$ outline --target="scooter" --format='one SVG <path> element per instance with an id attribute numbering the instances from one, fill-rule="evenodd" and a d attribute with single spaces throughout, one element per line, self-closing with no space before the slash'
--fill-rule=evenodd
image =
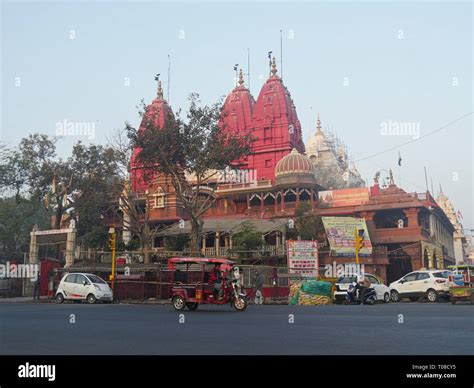
<path id="1" fill-rule="evenodd" d="M 351 304 L 361 304 L 360 297 L 360 288 L 357 283 L 351 283 L 347 291 L 345 302 L 346 305 Z M 372 305 L 376 302 L 376 291 L 372 288 L 366 288 L 363 299 L 362 303 Z"/>

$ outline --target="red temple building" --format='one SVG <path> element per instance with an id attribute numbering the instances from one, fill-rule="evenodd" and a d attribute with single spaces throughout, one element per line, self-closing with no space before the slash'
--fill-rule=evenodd
<path id="1" fill-rule="evenodd" d="M 343 216 L 361 217 L 366 220 L 373 248 L 372 255 L 361 259 L 367 270 L 391 281 L 412 270 L 423 268 L 442 268 L 454 261 L 453 238 L 454 227 L 429 193 L 410 194 L 395 185 L 392 178 L 389 187 L 380 188 L 377 181 L 371 188 L 360 188 L 360 176 L 353 165 L 350 169 L 343 149 L 332 147 L 322 131 L 318 116 L 317 131 L 307 156 L 302 136 L 302 130 L 291 95 L 278 75 L 274 58 L 269 78 L 263 85 L 256 101 L 244 84 L 242 70 L 236 86 L 227 97 L 223 106 L 222 129 L 234 134 L 251 134 L 255 138 L 250 155 L 237 163 L 239 169 L 251 174 L 252 179 L 235 182 L 214 180 L 212 190 L 216 200 L 204 217 L 202 253 L 206 255 L 225 256 L 228 249 L 232 247 L 232 237 L 244 221 L 249 221 L 261 232 L 271 256 L 284 256 L 287 225 L 294 216 L 296 208 L 303 202 L 310 203 L 314 213 L 324 216 Z M 146 182 L 137 159 L 139 150 L 135 148 L 130 164 L 130 176 L 132 191 L 138 194 L 150 208 L 150 220 L 155 224 L 173 224 L 180 220 L 187 221 L 188 217 L 177 199 L 169 178 L 158 174 Z M 331 188 L 319 183 L 315 169 L 331 160 L 338 164 L 336 171 L 341 172 L 345 169 L 356 178 L 358 190 L 366 193 L 366 199 L 359 203 L 346 205 L 323 206 L 317 193 Z M 162 126 L 171 110 L 158 83 L 157 98 L 147 107 L 146 112 L 158 112 L 158 126 Z M 354 259 L 333 257 L 328 249 L 320 251 L 320 266 L 334 262 L 343 263 Z M 166 231 L 166 235 L 187 233 L 189 226 L 188 222 L 185 228 L 174 225 Z M 155 239 L 154 249 L 163 249 L 164 235 Z M 324 163 L 316 160 L 324 154 Z M 145 130 L 142 122 L 139 130 Z M 192 181 L 192 177 L 185 178 Z"/>

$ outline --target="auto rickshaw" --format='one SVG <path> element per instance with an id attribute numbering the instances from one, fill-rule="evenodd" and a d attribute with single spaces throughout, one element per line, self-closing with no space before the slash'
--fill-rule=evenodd
<path id="1" fill-rule="evenodd" d="M 235 262 L 226 259 L 210 258 L 172 258 L 168 260 L 168 268 L 173 271 L 171 297 L 173 307 L 178 311 L 183 311 L 186 307 L 191 310 L 196 310 L 200 304 L 210 304 L 223 305 L 228 304 L 237 311 L 244 311 L 247 306 L 247 298 L 238 283 L 238 279 L 232 278 L 231 273 L 235 267 Z M 220 284 L 221 288 L 220 294 L 215 288 L 211 281 L 211 273 L 217 265 L 221 274 Z"/>
<path id="2" fill-rule="evenodd" d="M 449 292 L 450 298 L 451 303 L 454 304 L 458 301 L 470 301 L 472 305 L 474 302 L 474 265 L 454 265 L 447 268 L 453 272 L 449 276 L 449 282 L 450 288 Z"/>

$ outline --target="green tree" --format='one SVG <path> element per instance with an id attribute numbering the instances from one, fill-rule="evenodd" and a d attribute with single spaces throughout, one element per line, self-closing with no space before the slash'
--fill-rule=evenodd
<path id="1" fill-rule="evenodd" d="M 49 212 L 44 216 L 51 219 L 54 214 L 55 223 L 54 228 L 59 229 L 64 216 L 75 220 L 78 231 L 78 239 L 87 247 L 105 247 L 107 239 L 107 226 L 105 221 L 111 216 L 111 208 L 118 199 L 123 183 L 123 178 L 119 171 L 120 156 L 111 146 L 91 145 L 86 146 L 79 142 L 74 146 L 71 155 L 65 160 L 56 158 L 56 138 L 50 138 L 46 135 L 34 134 L 22 139 L 17 147 L 7 151 L 0 155 L 0 192 L 6 197 L 14 195 L 18 203 L 32 203 L 45 205 L 47 197 L 49 204 Z M 19 221 L 21 225 L 22 213 L 18 212 Z M 53 177 L 56 184 L 53 190 Z"/>
<path id="2" fill-rule="evenodd" d="M 186 247 L 189 242 L 189 236 L 185 234 L 178 234 L 180 235 L 172 236 L 167 236 L 165 239 L 165 247 L 167 250 L 174 251 L 182 251 Z"/>
<path id="3" fill-rule="evenodd" d="M 25 199 L 21 197 L 11 197 L 7 198 L 0 198 L 0 249 L 1 253 L 0 257 L 6 260 L 11 259 L 19 259 L 18 254 L 22 252 L 28 252 L 28 246 L 31 230 L 35 224 L 44 228 L 48 227 L 49 221 L 46 210 L 40 206 L 38 202 Z"/>
<path id="4" fill-rule="evenodd" d="M 237 233 L 233 235 L 232 239 L 234 248 L 236 248 L 240 251 L 239 256 L 241 257 L 245 256 L 250 257 L 252 251 L 256 250 L 262 247 L 264 244 L 261 233 L 257 231 L 253 225 L 249 222 L 244 222 L 241 226 L 241 230 Z"/>
<path id="5" fill-rule="evenodd" d="M 310 202 L 301 202 L 295 211 L 295 219 L 294 226 L 293 235 L 296 234 L 296 237 L 302 240 L 319 240 L 324 239 L 325 232 L 321 217 L 313 212 Z"/>

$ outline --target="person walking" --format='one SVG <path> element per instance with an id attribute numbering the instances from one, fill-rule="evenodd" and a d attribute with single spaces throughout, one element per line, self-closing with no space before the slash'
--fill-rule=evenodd
<path id="1" fill-rule="evenodd" d="M 40 276 L 38 273 L 37 278 L 34 282 L 34 292 L 33 299 L 35 299 L 39 300 L 40 298 Z"/>
<path id="2" fill-rule="evenodd" d="M 260 269 L 256 269 L 255 288 L 256 292 L 254 302 L 256 304 L 263 304 L 263 298 L 262 291 L 264 278 L 263 280 L 263 274 Z"/>

